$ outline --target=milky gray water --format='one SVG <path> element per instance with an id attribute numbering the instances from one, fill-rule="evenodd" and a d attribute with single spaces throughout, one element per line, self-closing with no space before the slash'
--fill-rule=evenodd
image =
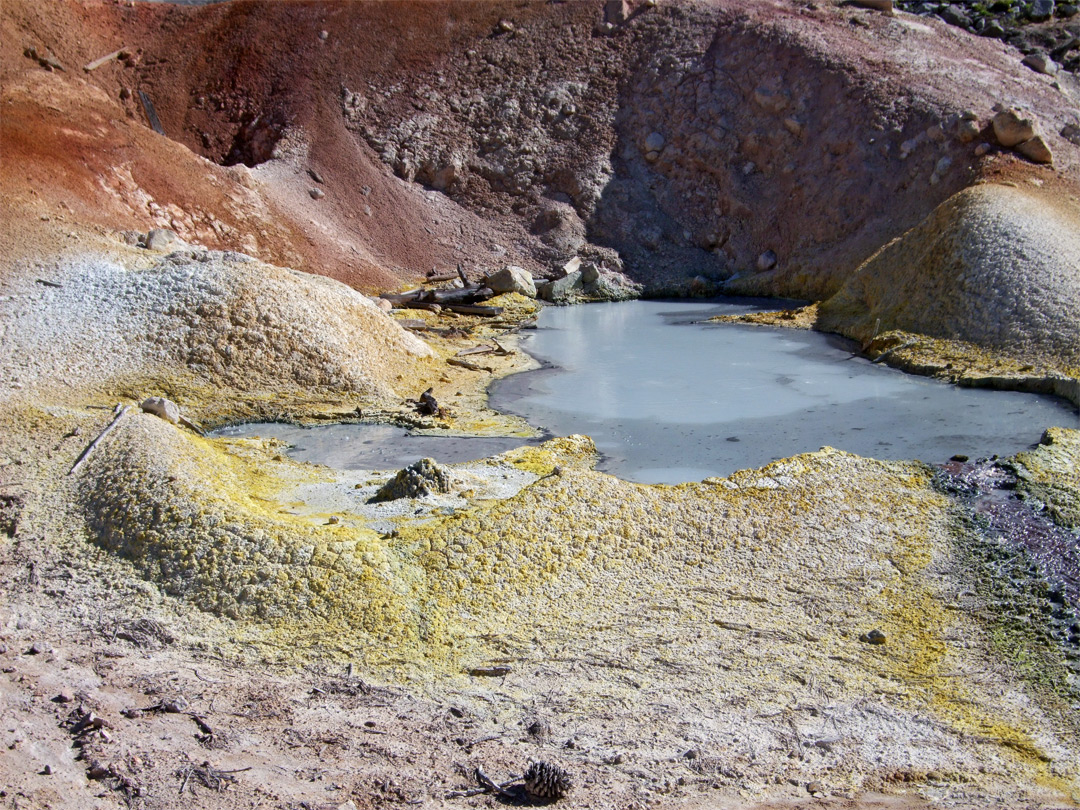
<path id="1" fill-rule="evenodd" d="M 589 434 L 604 457 L 600 468 L 625 479 L 649 483 L 675 483 L 722 475 L 827 445 L 876 458 L 943 462 L 956 453 L 970 456 L 1009 455 L 1036 443 L 1047 425 L 1078 426 L 1076 410 L 1064 400 L 1029 394 L 959 388 L 851 357 L 847 342 L 814 332 L 757 326 L 699 324 L 713 315 L 748 311 L 745 303 L 632 302 L 545 309 L 537 330 L 528 334 L 522 347 L 553 368 L 502 380 L 493 390 L 492 406 L 521 415 L 554 435 Z"/>
<path id="2" fill-rule="evenodd" d="M 522 347 L 543 362 L 546 368 L 500 380 L 490 391 L 493 408 L 522 416 L 549 435 L 588 434 L 603 456 L 599 468 L 625 479 L 646 483 L 677 483 L 719 476 L 827 445 L 859 454 L 884 459 L 918 459 L 937 464 L 958 453 L 972 457 L 1009 455 L 1033 445 L 1048 425 L 1078 427 L 1077 410 L 1064 400 L 1029 394 L 960 388 L 854 358 L 846 341 L 817 333 L 779 328 L 699 323 L 714 315 L 746 312 L 758 308 L 742 299 L 719 302 L 630 302 L 544 309 L 536 330 L 524 333 Z M 222 434 L 276 436 L 294 444 L 291 456 L 340 468 L 395 469 L 428 455 L 448 464 L 483 457 L 522 444 L 520 439 L 462 439 L 407 435 L 403 429 L 377 425 L 331 425 L 303 428 L 287 425 L 247 425 L 224 430 Z"/>

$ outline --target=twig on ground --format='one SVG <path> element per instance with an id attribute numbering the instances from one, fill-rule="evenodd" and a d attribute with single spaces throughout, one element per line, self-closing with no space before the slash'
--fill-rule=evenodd
<path id="1" fill-rule="evenodd" d="M 128 411 L 130 406 L 123 406 L 119 403 L 114 410 L 115 417 L 112 420 L 104 429 L 86 448 L 77 459 L 69 471 L 68 475 L 74 474 L 90 454 L 112 429 L 118 424 L 120 420 Z"/>

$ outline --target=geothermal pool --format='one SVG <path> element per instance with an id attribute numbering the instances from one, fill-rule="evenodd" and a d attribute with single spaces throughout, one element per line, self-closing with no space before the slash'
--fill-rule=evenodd
<path id="1" fill-rule="evenodd" d="M 536 330 L 524 333 L 522 347 L 542 362 L 544 368 L 500 380 L 491 389 L 491 403 L 497 410 L 518 414 L 549 435 L 588 434 L 603 456 L 598 468 L 625 479 L 645 483 L 678 483 L 722 475 L 828 445 L 879 459 L 918 459 L 937 464 L 958 453 L 969 456 L 1009 455 L 1035 444 L 1046 426 L 1078 426 L 1077 410 L 1064 400 L 1039 395 L 962 388 L 897 371 L 851 355 L 846 341 L 818 333 L 770 327 L 701 323 L 710 317 L 761 309 L 743 298 L 721 301 L 640 301 L 544 309 Z M 275 436 L 294 444 L 293 457 L 342 468 L 395 469 L 428 455 L 446 464 L 483 457 L 524 443 L 519 439 L 472 439 L 408 436 L 401 429 L 371 425 L 332 425 L 304 428 L 286 425 L 247 425 L 223 430 L 220 435 Z"/>

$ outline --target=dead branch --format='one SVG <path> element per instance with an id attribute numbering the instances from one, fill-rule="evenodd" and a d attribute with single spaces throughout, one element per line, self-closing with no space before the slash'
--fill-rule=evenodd
<path id="1" fill-rule="evenodd" d="M 491 373 L 495 370 L 487 366 L 480 366 L 465 360 L 454 357 L 446 359 L 447 364 L 463 368 L 474 371 L 485 371 Z"/>
<path id="2" fill-rule="evenodd" d="M 122 48 L 111 53 L 94 60 L 86 64 L 83 68 L 85 72 L 91 72 L 107 63 L 119 58 L 128 49 Z"/>
<path id="3" fill-rule="evenodd" d="M 120 420 L 128 411 L 131 406 L 123 406 L 119 403 L 114 410 L 115 417 L 112 420 L 104 429 L 86 448 L 77 459 L 69 471 L 68 475 L 74 474 L 90 454 L 112 429 L 118 424 Z"/>

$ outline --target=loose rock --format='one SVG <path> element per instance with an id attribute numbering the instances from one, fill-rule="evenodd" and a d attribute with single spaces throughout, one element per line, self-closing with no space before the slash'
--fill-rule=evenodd
<path id="1" fill-rule="evenodd" d="M 1041 164 L 1048 164 L 1053 162 L 1053 156 L 1051 151 L 1042 137 L 1037 135 L 1037 136 L 1020 144 L 1015 147 L 1016 151 L 1033 162 Z"/>
<path id="2" fill-rule="evenodd" d="M 760 254 L 757 259 L 756 266 L 759 271 L 766 271 L 772 269 L 777 264 L 777 254 L 772 250 L 768 250 Z"/>
<path id="3" fill-rule="evenodd" d="M 447 471 L 430 458 L 424 458 L 398 472 L 395 477 L 381 487 L 371 499 L 372 504 L 405 498 L 420 498 L 436 493 L 447 493 L 450 488 L 450 478 Z"/>
<path id="4" fill-rule="evenodd" d="M 181 416 L 180 410 L 177 404 L 166 398 L 156 396 L 145 399 L 140 405 L 141 411 L 155 415 L 174 425 L 179 424 Z"/>
<path id="5" fill-rule="evenodd" d="M 1058 64 L 1051 59 L 1045 54 L 1040 52 L 1036 52 L 1028 55 L 1022 60 L 1022 64 L 1027 67 L 1038 73 L 1052 76 L 1057 74 L 1059 69 Z"/>
<path id="6" fill-rule="evenodd" d="M 996 114 L 993 119 L 993 128 L 995 136 L 1001 145 L 1010 148 L 1035 137 L 1035 125 L 1031 119 L 1021 118 L 1019 113 L 1012 109 L 1006 109 Z"/>
<path id="7" fill-rule="evenodd" d="M 658 152 L 665 146 L 665 139 L 659 132 L 652 132 L 644 139 L 643 146 L 643 150 L 646 152 Z"/>
<path id="8" fill-rule="evenodd" d="M 496 293 L 506 293 L 515 292 L 530 298 L 535 298 L 537 294 L 536 286 L 531 274 L 523 268 L 513 265 L 507 265 L 485 278 L 485 285 Z"/>
<path id="9" fill-rule="evenodd" d="M 145 240 L 145 246 L 147 250 L 161 251 L 165 251 L 175 244 L 178 240 L 177 234 L 171 230 L 167 229 L 151 229 L 148 233 Z"/>

